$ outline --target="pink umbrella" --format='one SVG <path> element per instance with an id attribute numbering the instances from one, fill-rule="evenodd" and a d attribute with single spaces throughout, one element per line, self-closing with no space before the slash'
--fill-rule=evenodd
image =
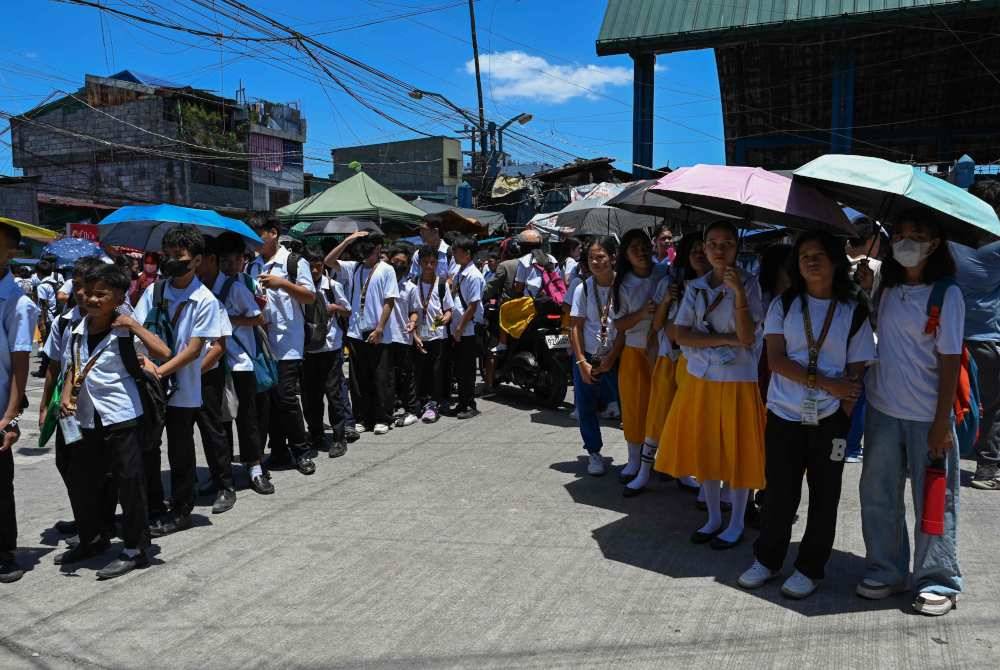
<path id="1" fill-rule="evenodd" d="M 762 226 L 780 226 L 797 229 L 810 229 L 821 228 L 841 236 L 854 236 L 856 232 L 837 203 L 811 187 L 797 183 L 786 177 L 758 168 L 699 164 L 685 170 L 678 170 L 660 179 L 650 190 L 669 196 L 685 206 L 739 220 L 745 225 Z"/>

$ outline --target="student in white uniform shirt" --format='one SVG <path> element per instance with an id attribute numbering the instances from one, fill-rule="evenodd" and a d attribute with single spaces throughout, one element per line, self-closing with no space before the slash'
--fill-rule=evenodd
<path id="1" fill-rule="evenodd" d="M 761 533 L 754 546 L 755 561 L 738 581 L 745 588 L 756 588 L 779 575 L 785 559 L 805 477 L 809 488 L 809 512 L 806 528 L 798 550 L 794 571 L 781 588 L 783 594 L 797 600 L 811 595 L 825 575 L 825 568 L 833 549 L 851 413 L 860 395 L 864 367 L 875 358 L 875 344 L 866 304 L 857 302 L 857 288 L 851 279 L 849 263 L 841 251 L 842 242 L 827 233 L 815 231 L 800 234 L 790 253 L 789 273 L 790 287 L 771 303 L 764 325 L 771 375 L 767 397 L 768 414 L 765 435 L 767 502 L 761 512 Z"/>
<path id="2" fill-rule="evenodd" d="M 395 245 L 389 251 L 389 262 L 393 267 L 396 275 L 399 294 L 393 306 L 393 311 L 388 324 L 390 356 L 394 380 L 394 404 L 401 406 L 402 414 L 395 419 L 395 427 L 410 426 L 419 420 L 417 415 L 420 410 L 417 405 L 413 358 L 416 353 L 413 343 L 413 331 L 416 323 L 411 325 L 413 295 L 416 290 L 415 284 L 408 279 L 413 254 L 411 246 Z"/>
<path id="3" fill-rule="evenodd" d="M 266 301 L 264 311 L 271 350 L 277 362 L 279 378 L 278 383 L 268 394 L 261 394 L 259 411 L 262 427 L 267 427 L 272 455 L 267 465 L 272 468 L 293 466 L 305 475 L 313 475 L 316 466 L 310 455 L 303 414 L 299 399 L 301 394 L 300 383 L 304 353 L 306 324 L 303 308 L 316 300 L 316 291 L 307 260 L 278 244 L 280 229 L 276 220 L 269 219 L 255 229 L 263 241 L 261 253 L 251 265 L 249 274 L 254 277 L 265 291 Z"/>
<path id="4" fill-rule="evenodd" d="M 21 436 L 16 420 L 23 408 L 30 355 L 39 310 L 30 297 L 25 296 L 9 268 L 9 260 L 20 244 L 21 235 L 19 229 L 0 222 L 0 412 L 0 524 L 0 583 L 16 582 L 24 574 L 14 555 L 17 547 L 17 528 L 13 481 L 14 476 L 13 446 Z"/>
<path id="5" fill-rule="evenodd" d="M 421 271 L 415 290 L 411 294 L 410 315 L 413 322 L 416 352 L 414 356 L 414 369 L 417 402 L 423 423 L 434 423 L 440 418 L 440 409 L 445 401 L 443 361 L 443 348 L 449 346 L 447 329 L 452 317 L 454 303 L 447 281 L 437 275 L 438 254 L 434 246 L 426 245 L 419 248 L 417 256 Z"/>
<path id="6" fill-rule="evenodd" d="M 171 509 L 169 514 L 160 514 L 151 524 L 151 535 L 158 537 L 190 528 L 197 485 L 194 434 L 195 413 L 202 404 L 201 383 L 201 364 L 205 351 L 205 342 L 221 337 L 222 329 L 218 302 L 210 290 L 201 283 L 196 275 L 205 247 L 204 237 L 192 226 L 181 225 L 171 229 L 164 235 L 162 243 L 164 259 L 160 267 L 166 279 L 163 290 L 165 313 L 161 315 L 174 324 L 173 356 L 157 365 L 157 375 L 163 379 L 172 377 L 175 389 L 168 399 L 165 421 L 171 477 Z M 161 434 L 155 429 L 152 435 L 147 435 L 147 486 L 151 504 L 155 506 L 163 498 L 159 475 Z M 147 288 L 135 309 L 135 319 L 146 326 L 160 311 L 153 301 L 158 282 Z"/>
<path id="7" fill-rule="evenodd" d="M 148 508 L 140 425 L 143 415 L 141 398 L 135 377 L 139 367 L 134 338 L 138 338 L 152 357 L 163 358 L 170 356 L 168 345 L 133 318 L 119 313 L 118 309 L 125 299 L 131 281 L 123 269 L 115 265 L 102 264 L 88 271 L 84 279 L 86 316 L 74 328 L 69 346 L 67 376 L 62 392 L 61 411 L 63 424 L 75 427 L 64 436 L 75 452 L 70 465 L 70 479 L 77 504 L 79 543 L 55 558 L 55 564 L 66 565 L 85 560 L 108 549 L 109 539 L 102 536 L 106 521 L 100 505 L 109 470 L 117 486 L 117 495 L 122 507 L 122 551 L 118 558 L 97 572 L 98 579 L 110 579 L 150 564 L 143 550 L 148 544 Z M 155 366 L 146 360 L 147 369 L 155 370 Z"/>
<path id="8" fill-rule="evenodd" d="M 56 295 L 57 289 L 62 285 L 62 280 L 56 277 L 52 264 L 46 260 L 40 260 L 36 265 L 36 271 L 39 281 L 35 289 L 37 302 L 40 309 L 38 327 L 43 341 L 47 339 L 48 333 L 57 315 L 58 304 Z M 44 377 L 48 362 L 46 355 L 42 352 L 39 357 L 39 368 L 31 375 L 35 377 Z"/>
<path id="9" fill-rule="evenodd" d="M 866 548 L 866 576 L 856 589 L 858 596 L 881 600 L 905 588 L 908 580 L 915 594 L 913 609 L 925 615 L 940 616 L 950 612 L 964 586 L 958 561 L 957 532 L 960 467 L 953 407 L 962 358 L 965 305 L 961 290 L 953 283 L 955 265 L 941 228 L 918 212 L 902 215 L 893 225 L 891 254 L 881 266 L 881 298 L 878 304 L 878 361 L 867 374 L 867 411 L 865 429 L 865 453 L 860 485 L 862 527 Z M 926 470 L 931 463 L 944 470 L 945 492 L 942 535 L 924 533 L 918 521 L 914 530 L 912 564 L 905 520 L 904 482 L 909 475 L 916 520 L 923 518 L 923 495 Z M 940 282 L 944 291 L 938 320 L 928 319 L 928 305 L 936 284 Z"/>
<path id="10" fill-rule="evenodd" d="M 313 449 L 317 451 L 323 446 L 324 438 L 323 402 L 325 397 L 328 408 L 329 418 L 334 440 L 328 449 L 328 456 L 333 459 L 343 455 L 347 452 L 346 433 L 348 415 L 344 385 L 343 331 L 340 317 L 349 315 L 349 306 L 342 285 L 326 275 L 323 257 L 315 254 L 307 254 L 312 277 L 318 291 L 318 299 L 328 314 L 328 328 L 323 345 L 316 349 L 307 349 L 303 374 L 303 401 L 305 418 Z"/>
<path id="11" fill-rule="evenodd" d="M 257 352 L 257 338 L 255 329 L 264 325 L 264 317 L 249 286 L 251 279 L 238 270 L 242 267 L 245 244 L 242 237 L 234 233 L 225 233 L 214 240 L 220 271 L 212 287 L 213 293 L 225 308 L 232 328 L 232 336 L 228 339 L 225 354 L 225 366 L 232 379 L 238 405 L 235 420 L 240 452 L 240 460 L 247 469 L 252 489 L 258 494 L 267 495 L 275 493 L 273 484 L 263 471 L 261 463 L 265 426 L 259 423 L 257 408 L 257 387 L 254 363 Z"/>
<path id="12" fill-rule="evenodd" d="M 556 258 L 541 251 L 542 239 L 537 230 L 528 229 L 519 234 L 518 241 L 521 251 L 527 251 L 519 260 L 513 286 L 513 294 L 518 297 L 523 296 L 535 298 L 542 291 L 543 278 L 543 269 L 557 271 Z"/>
<path id="13" fill-rule="evenodd" d="M 352 361 L 351 371 L 358 389 L 358 402 L 353 409 L 358 425 L 379 435 L 389 432 L 393 411 L 392 374 L 386 329 L 399 291 L 395 273 L 391 266 L 380 260 L 384 238 L 381 234 L 359 231 L 349 236 L 325 257 L 325 265 L 339 272 L 343 270 L 350 278 L 350 293 L 348 297 L 351 309 L 348 331 Z M 340 261 L 340 256 L 349 246 L 359 261 Z"/>
<path id="14" fill-rule="evenodd" d="M 345 415 L 345 441 L 350 444 L 361 437 L 357 430 L 353 409 L 358 389 L 352 385 L 352 380 L 349 375 L 342 375 L 341 399 Z M 342 269 L 338 272 L 324 266 L 324 274 L 334 283 L 338 284 L 346 297 L 350 294 L 350 277 Z M 342 333 L 346 336 L 349 313 L 349 309 L 338 317 Z M 333 247 L 324 246 L 323 258 Z M 348 350 L 346 339 L 343 343 L 345 359 Z M 348 359 L 348 369 L 352 365 Z"/>
<path id="15" fill-rule="evenodd" d="M 440 224 L 436 222 L 426 222 L 421 225 L 419 232 L 423 245 L 429 245 L 437 250 L 438 257 L 437 270 L 438 276 L 445 280 L 454 275 L 458 268 L 448 244 L 442 240 L 440 229 Z M 414 279 L 420 276 L 421 272 L 418 260 L 414 254 L 410 267 L 409 278 Z"/>
<path id="16" fill-rule="evenodd" d="M 472 261 L 479 245 L 473 238 L 462 236 L 453 241 L 452 250 L 459 268 L 452 280 L 453 302 L 453 314 L 450 327 L 453 369 L 458 388 L 458 396 L 455 410 L 457 419 L 468 419 L 478 415 L 474 395 L 476 364 L 480 347 L 479 339 L 476 333 L 476 325 L 484 323 L 484 309 L 482 303 L 482 295 L 485 285 L 482 275 Z"/>

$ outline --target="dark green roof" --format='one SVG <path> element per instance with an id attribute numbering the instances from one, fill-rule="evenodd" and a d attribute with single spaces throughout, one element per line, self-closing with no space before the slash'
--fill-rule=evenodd
<path id="1" fill-rule="evenodd" d="M 721 42 L 782 28 L 803 28 L 848 19 L 883 19 L 895 13 L 960 9 L 964 6 L 981 6 L 995 4 L 994 0 L 609 0 L 597 43 L 598 56 L 634 52 L 666 52 L 715 46 Z"/>

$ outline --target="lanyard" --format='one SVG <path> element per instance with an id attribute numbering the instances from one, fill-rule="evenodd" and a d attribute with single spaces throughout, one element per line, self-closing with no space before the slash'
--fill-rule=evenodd
<path id="1" fill-rule="evenodd" d="M 422 311 L 421 320 L 425 322 L 428 311 L 430 302 L 440 279 L 435 275 L 434 282 L 430 285 L 425 299 L 422 290 L 423 281 L 418 289 L 422 305 Z"/>
<path id="2" fill-rule="evenodd" d="M 709 315 L 719 307 L 725 298 L 725 289 L 722 288 L 710 304 L 708 302 L 707 292 L 703 294 L 706 305 L 706 309 L 702 317 L 702 322 L 709 333 L 715 333 L 714 329 L 708 320 Z"/>
<path id="3" fill-rule="evenodd" d="M 111 335 L 109 332 L 108 341 L 92 355 L 81 371 L 80 366 L 80 342 L 82 338 L 78 337 L 75 344 L 73 359 L 73 381 L 71 391 L 70 406 L 75 410 L 77 406 L 77 400 L 85 379 L 96 363 L 99 357 L 110 345 L 112 341 Z"/>
<path id="4" fill-rule="evenodd" d="M 599 288 L 595 280 L 594 285 L 595 306 L 596 305 L 600 323 L 599 343 L 603 345 L 607 343 L 608 327 L 608 317 L 610 306 L 610 301 L 605 305 L 602 306 L 599 295 Z"/>
<path id="5" fill-rule="evenodd" d="M 808 347 L 807 386 L 810 390 L 816 388 L 817 371 L 819 354 L 831 327 L 836 307 L 836 300 L 831 298 L 823 326 L 818 340 L 814 337 L 809 307 L 806 297 L 802 293 L 801 297 L 801 309 L 803 317 L 803 325 Z"/>
<path id="6" fill-rule="evenodd" d="M 364 282 L 361 289 L 361 294 L 359 302 L 359 310 L 362 314 L 362 319 L 365 308 L 367 292 L 370 283 L 375 271 L 375 267 L 373 267 Z M 364 269 L 363 265 L 359 262 L 357 273 L 363 275 Z M 352 282 L 352 294 L 356 283 L 356 282 Z M 353 301 L 353 295 L 352 297 L 352 303 Z"/>

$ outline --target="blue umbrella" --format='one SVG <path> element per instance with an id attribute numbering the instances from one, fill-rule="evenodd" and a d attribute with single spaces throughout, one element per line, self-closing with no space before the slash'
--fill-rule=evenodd
<path id="1" fill-rule="evenodd" d="M 59 268 L 73 265 L 78 259 L 89 256 L 105 257 L 104 252 L 98 244 L 86 239 L 67 237 L 51 242 L 42 249 L 41 256 L 51 255 L 56 257 Z"/>
<path id="2" fill-rule="evenodd" d="M 131 247 L 147 251 L 162 251 L 162 240 L 165 232 L 180 224 L 195 226 L 204 236 L 215 237 L 227 232 L 239 234 L 250 247 L 260 247 L 263 241 L 250 227 L 241 221 L 224 217 L 213 211 L 162 204 L 129 206 L 122 207 L 104 219 L 98 226 L 99 237 L 106 244 Z"/>

